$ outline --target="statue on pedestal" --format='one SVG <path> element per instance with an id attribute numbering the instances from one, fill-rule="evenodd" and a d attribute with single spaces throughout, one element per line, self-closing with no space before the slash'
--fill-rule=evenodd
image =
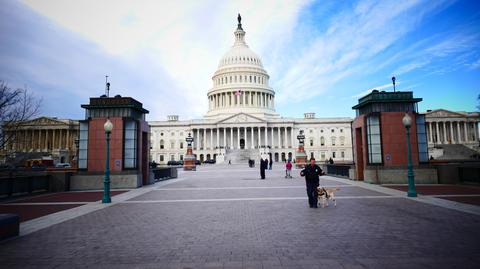
<path id="1" fill-rule="evenodd" d="M 307 156 L 304 149 L 304 145 L 305 135 L 303 134 L 303 130 L 300 130 L 300 132 L 297 138 L 299 142 L 299 146 L 296 152 L 296 158 L 295 162 L 296 164 L 296 168 L 304 168 L 306 164 L 307 160 Z"/>
<path id="2" fill-rule="evenodd" d="M 187 152 L 185 156 L 184 157 L 183 163 L 183 167 L 185 171 L 195 171 L 196 169 L 196 163 L 195 165 L 196 160 L 195 156 L 193 154 L 192 145 L 192 141 L 193 143 L 194 139 L 195 138 L 191 137 L 191 133 L 189 133 L 187 139 L 186 137 L 187 147 Z"/>

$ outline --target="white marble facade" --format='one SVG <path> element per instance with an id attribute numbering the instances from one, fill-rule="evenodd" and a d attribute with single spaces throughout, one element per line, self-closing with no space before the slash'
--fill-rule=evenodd
<path id="1" fill-rule="evenodd" d="M 325 160 L 332 157 L 336 162 L 352 162 L 351 118 L 315 118 L 314 113 L 306 113 L 304 118 L 285 118 L 276 113 L 274 104 L 275 92 L 269 85 L 269 75 L 263 67 L 261 59 L 248 47 L 245 41 L 245 33 L 239 20 L 238 27 L 234 33 L 235 37 L 234 45 L 221 59 L 217 70 L 212 77 L 213 86 L 208 92 L 209 108 L 207 113 L 203 119 L 180 121 L 177 116 L 169 116 L 167 121 L 150 121 L 151 131 L 151 157 L 155 162 L 163 164 L 171 160 L 182 160 L 186 150 L 185 139 L 190 132 L 195 140 L 193 148 L 198 160 L 216 159 L 218 163 L 229 161 L 229 154 L 236 151 L 248 151 L 258 157 L 271 153 L 273 160 L 278 161 L 295 157 L 295 151 L 298 146 L 297 135 L 301 129 L 305 134 L 305 149 L 309 157 L 313 156 L 318 160 Z"/>
<path id="2" fill-rule="evenodd" d="M 430 156 L 435 158 L 439 157 L 441 153 L 434 149 L 436 148 L 434 147 L 446 144 L 461 144 L 475 150 L 479 150 L 479 128 L 478 124 L 480 120 L 480 113 L 476 112 L 455 112 L 442 109 L 438 109 L 421 113 L 425 115 L 426 128 L 429 152 Z"/>

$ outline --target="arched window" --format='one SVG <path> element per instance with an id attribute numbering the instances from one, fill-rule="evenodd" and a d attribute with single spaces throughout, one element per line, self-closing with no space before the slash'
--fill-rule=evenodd
<path id="1" fill-rule="evenodd" d="M 345 142 L 345 137 L 341 136 L 340 139 L 340 145 L 343 146 L 344 146 Z"/>
<path id="2" fill-rule="evenodd" d="M 313 147 L 314 145 L 314 139 L 312 138 L 310 138 L 310 146 Z"/>
<path id="3" fill-rule="evenodd" d="M 255 75 L 254 79 L 254 83 L 258 82 L 257 81 L 256 78 L 257 78 Z"/>
<path id="4" fill-rule="evenodd" d="M 160 140 L 160 149 L 164 149 L 164 140 Z"/>
<path id="5" fill-rule="evenodd" d="M 333 137 L 331 138 L 332 146 L 335 146 L 336 142 L 336 137 Z"/>
<path id="6" fill-rule="evenodd" d="M 320 142 L 321 146 L 324 146 L 325 144 L 325 139 L 323 136 L 320 138 Z"/>
<path id="7" fill-rule="evenodd" d="M 248 77 L 250 78 L 250 83 L 252 83 L 252 76 Z"/>

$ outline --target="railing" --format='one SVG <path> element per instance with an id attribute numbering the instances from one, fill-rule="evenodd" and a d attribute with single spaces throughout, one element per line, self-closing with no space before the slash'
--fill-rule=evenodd
<path id="1" fill-rule="evenodd" d="M 18 175 L 14 176 L 0 176 L 0 197 L 10 197 L 14 195 L 21 194 L 30 194 L 34 192 L 45 191 L 45 192 L 49 190 L 49 175 Z"/>
<path id="2" fill-rule="evenodd" d="M 349 177 L 349 173 L 350 165 L 343 165 L 331 164 L 327 164 L 327 174 L 331 175 L 335 175 L 345 177 Z"/>
<path id="3" fill-rule="evenodd" d="M 154 175 L 154 179 L 158 181 L 174 178 L 177 178 L 178 176 L 178 172 L 176 167 L 159 167 L 161 168 L 156 168 L 152 169 L 152 171 Z"/>

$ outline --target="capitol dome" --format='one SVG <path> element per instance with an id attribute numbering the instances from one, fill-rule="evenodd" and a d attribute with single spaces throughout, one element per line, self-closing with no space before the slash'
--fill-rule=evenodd
<path id="1" fill-rule="evenodd" d="M 235 37 L 235 41 L 230 50 L 226 52 L 220 60 L 217 70 L 212 77 L 213 87 L 208 91 L 209 109 L 205 117 L 210 118 L 222 118 L 241 113 L 245 113 L 263 118 L 270 117 L 278 117 L 274 108 L 274 102 L 275 92 L 269 86 L 269 75 L 263 67 L 260 57 L 249 48 L 245 41 L 245 32 L 242 27 L 240 14 L 239 16 L 237 29 L 234 33 Z"/>

